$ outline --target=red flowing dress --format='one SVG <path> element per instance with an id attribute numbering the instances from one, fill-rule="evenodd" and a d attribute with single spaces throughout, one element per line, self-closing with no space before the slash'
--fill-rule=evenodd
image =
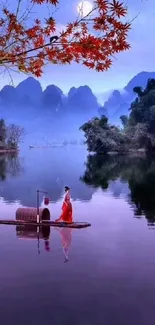
<path id="1" fill-rule="evenodd" d="M 62 221 L 64 222 L 71 223 L 73 222 L 72 213 L 72 205 L 70 199 L 71 201 L 71 198 L 69 192 L 67 192 L 64 199 L 62 207 L 62 213 L 60 217 L 55 221 Z"/>

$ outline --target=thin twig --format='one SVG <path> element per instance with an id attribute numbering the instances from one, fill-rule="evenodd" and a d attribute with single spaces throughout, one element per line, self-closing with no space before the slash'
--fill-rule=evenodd
<path id="1" fill-rule="evenodd" d="M 18 2 L 16 12 L 16 17 L 17 17 L 20 9 L 20 5 L 22 1 L 23 0 L 18 0 Z"/>

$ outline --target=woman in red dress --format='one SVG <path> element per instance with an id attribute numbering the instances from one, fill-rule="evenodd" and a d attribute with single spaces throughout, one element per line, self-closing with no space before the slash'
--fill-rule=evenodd
<path id="1" fill-rule="evenodd" d="M 72 213 L 72 207 L 70 193 L 70 188 L 67 186 L 65 186 L 65 195 L 62 207 L 62 213 L 60 217 L 56 220 L 55 220 L 56 222 L 60 221 L 68 223 L 72 223 L 73 222 Z"/>

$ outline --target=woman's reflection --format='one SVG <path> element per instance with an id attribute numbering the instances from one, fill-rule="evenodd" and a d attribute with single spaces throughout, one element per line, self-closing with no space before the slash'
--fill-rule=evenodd
<path id="1" fill-rule="evenodd" d="M 60 228 L 56 227 L 55 229 L 58 231 L 61 237 L 63 252 L 65 257 L 64 261 L 65 263 L 69 261 L 68 255 L 69 247 L 71 246 L 72 238 L 72 228 L 66 228 L 68 227 Z"/>
<path id="2" fill-rule="evenodd" d="M 44 245 L 45 251 L 49 252 L 50 250 L 50 240 L 49 242 L 50 234 L 50 226 L 44 226 L 39 229 L 39 227 L 35 226 L 26 225 L 26 226 L 19 225 L 17 226 L 16 227 L 16 235 L 18 238 L 29 239 L 37 239 L 38 247 L 38 254 L 40 254 L 40 240 L 44 240 Z M 63 251 L 65 257 L 64 262 L 68 262 L 69 261 L 68 254 L 69 249 L 71 245 L 72 237 L 72 231 L 73 229 L 65 227 L 63 228 L 55 227 L 54 229 L 60 234 L 61 238 L 62 245 Z"/>

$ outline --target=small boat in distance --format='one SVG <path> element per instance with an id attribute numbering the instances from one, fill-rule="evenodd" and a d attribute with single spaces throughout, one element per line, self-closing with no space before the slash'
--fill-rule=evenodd
<path id="1" fill-rule="evenodd" d="M 35 149 L 41 149 L 56 148 L 60 148 L 65 146 L 65 144 L 55 144 L 51 145 L 47 145 L 39 146 L 34 146 L 30 145 L 29 148 L 30 149 L 34 148 Z"/>
<path id="2" fill-rule="evenodd" d="M 69 141 L 65 140 L 63 141 L 49 141 L 45 143 L 47 144 L 33 145 L 29 145 L 29 149 L 33 149 L 32 148 L 37 149 L 54 148 L 60 148 L 68 146 L 82 146 L 84 145 L 84 141 L 83 140 L 77 141 L 78 140 L 73 140 Z"/>

